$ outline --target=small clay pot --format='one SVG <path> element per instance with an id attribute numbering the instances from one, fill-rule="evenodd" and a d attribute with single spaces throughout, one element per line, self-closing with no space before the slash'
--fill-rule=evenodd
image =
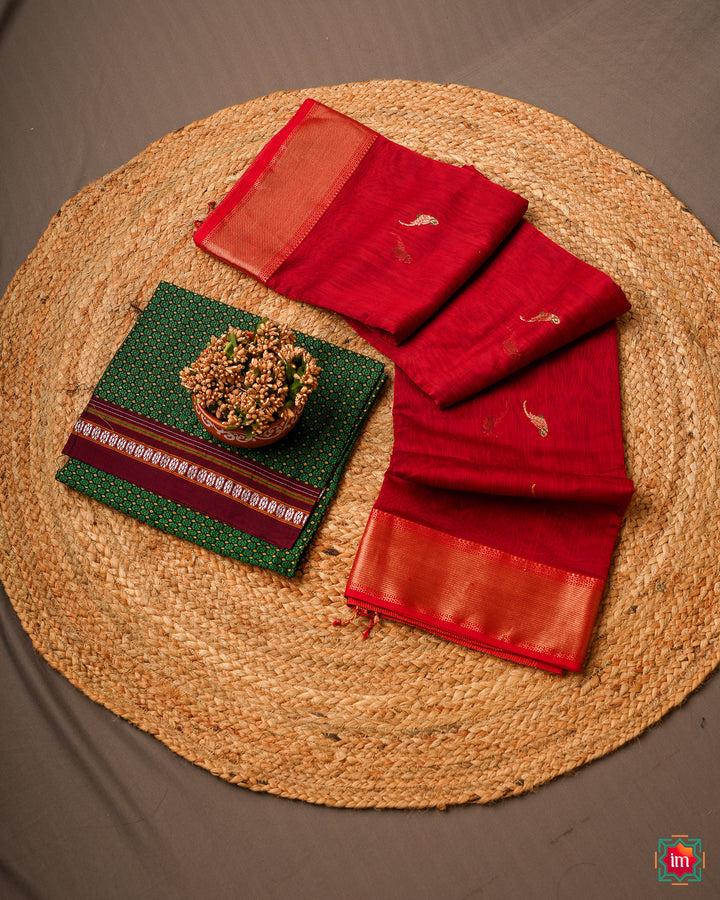
<path id="1" fill-rule="evenodd" d="M 241 448 L 257 448 L 270 445 L 284 437 L 295 427 L 301 416 L 303 409 L 293 409 L 291 416 L 278 420 L 269 426 L 258 436 L 252 436 L 248 437 L 243 428 L 229 429 L 225 424 L 199 405 L 193 397 L 193 408 L 200 421 L 207 431 L 213 436 L 227 444 Z"/>

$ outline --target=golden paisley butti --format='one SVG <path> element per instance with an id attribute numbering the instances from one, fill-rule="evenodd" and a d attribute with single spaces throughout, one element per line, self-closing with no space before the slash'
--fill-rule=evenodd
<path id="1" fill-rule="evenodd" d="M 398 220 L 401 225 L 408 227 L 418 226 L 427 224 L 434 225 L 438 225 L 439 223 L 438 219 L 433 216 L 426 214 L 420 214 L 411 222 L 405 222 Z"/>
<path id="2" fill-rule="evenodd" d="M 538 430 L 540 437 L 546 437 L 549 431 L 547 421 L 544 416 L 538 414 L 534 414 L 528 411 L 527 406 L 527 401 L 523 401 L 523 409 L 525 414 Z"/>
<path id="3" fill-rule="evenodd" d="M 553 313 L 543 311 L 530 318 L 526 318 L 522 315 L 519 316 L 521 320 L 527 323 L 547 322 L 556 325 L 560 325 L 560 317 Z"/>

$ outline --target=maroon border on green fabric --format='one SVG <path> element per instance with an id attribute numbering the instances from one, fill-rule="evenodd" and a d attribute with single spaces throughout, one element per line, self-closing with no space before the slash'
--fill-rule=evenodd
<path id="1" fill-rule="evenodd" d="M 107 401 L 93 397 L 78 419 L 62 453 L 154 493 L 174 501 L 284 549 L 292 548 L 322 493 L 322 489 L 313 487 L 203 440 Z"/>

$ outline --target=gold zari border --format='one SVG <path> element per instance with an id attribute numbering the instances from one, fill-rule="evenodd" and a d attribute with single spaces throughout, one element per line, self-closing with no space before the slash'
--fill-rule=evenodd
<path id="1" fill-rule="evenodd" d="M 346 587 L 346 596 L 361 606 L 363 602 L 387 609 L 394 617 L 432 628 L 433 624 L 461 644 L 484 643 L 577 671 L 583 663 L 604 586 L 604 580 L 548 566 L 439 531 L 375 508 L 371 514 Z"/>
<path id="2" fill-rule="evenodd" d="M 259 172 L 253 174 L 253 180 L 241 197 L 219 220 L 201 241 L 205 249 L 237 266 L 265 283 L 308 234 L 345 184 L 378 136 L 376 132 L 320 103 L 307 101 L 307 109 L 302 109 L 285 138 Z"/>

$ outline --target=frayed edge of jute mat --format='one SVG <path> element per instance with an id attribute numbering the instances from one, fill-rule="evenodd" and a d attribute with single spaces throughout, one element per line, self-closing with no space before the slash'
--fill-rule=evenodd
<path id="1" fill-rule="evenodd" d="M 466 87 L 398 81 L 375 81 L 276 94 L 224 110 L 155 142 L 129 163 L 86 188 L 62 207 L 10 285 L 3 300 L 0 444 L 2 530 L 0 534 L 0 575 L 23 626 L 40 654 L 86 695 L 156 737 L 179 755 L 228 781 L 256 790 L 327 805 L 355 807 L 442 807 L 518 795 L 627 743 L 679 703 L 718 665 L 720 649 L 717 592 L 718 498 L 718 245 L 690 212 L 644 169 L 599 144 L 565 120 L 520 102 Z M 263 145 L 308 95 L 324 102 L 411 148 L 452 163 L 469 164 L 530 199 L 528 218 L 555 241 L 617 279 L 633 305 L 619 323 L 627 467 L 637 489 L 622 531 L 584 671 L 561 678 L 483 655 L 403 625 L 384 621 L 362 642 L 363 623 L 332 627 L 346 613 L 342 590 L 389 457 L 392 440 L 391 389 L 383 391 L 349 460 L 340 489 L 297 574 L 292 580 L 215 555 L 126 517 L 55 482 L 64 441 L 108 362 L 162 279 L 375 356 L 337 316 L 283 299 L 195 248 L 192 223 L 225 194 Z"/>

